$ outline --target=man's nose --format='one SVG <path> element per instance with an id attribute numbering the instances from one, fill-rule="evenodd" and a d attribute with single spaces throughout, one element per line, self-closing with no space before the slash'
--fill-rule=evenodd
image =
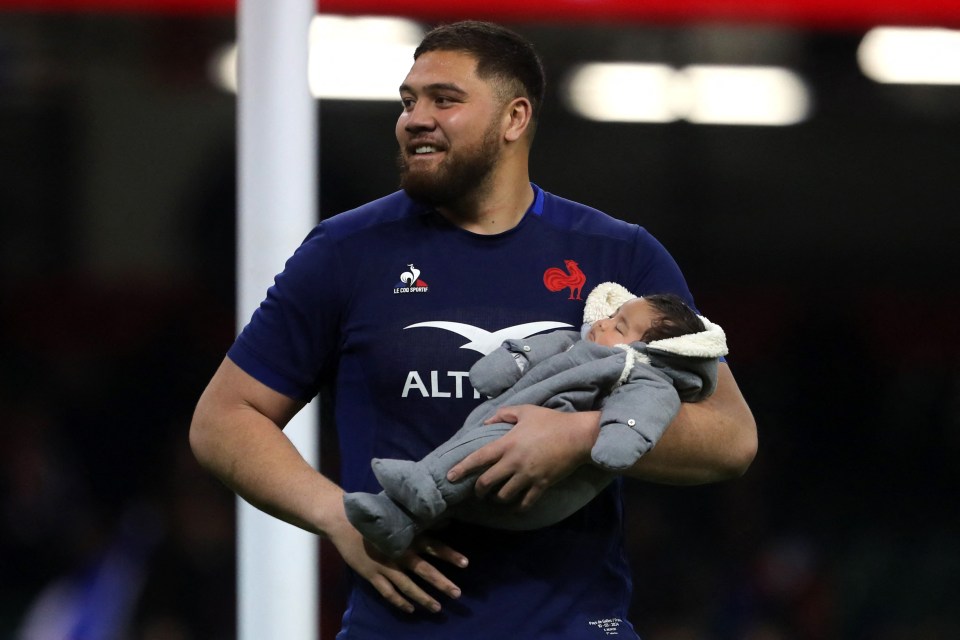
<path id="1" fill-rule="evenodd" d="M 429 104 L 424 105 L 422 101 L 418 101 L 409 112 L 405 126 L 406 130 L 413 131 L 432 130 L 436 125 L 436 121 L 430 108 Z"/>

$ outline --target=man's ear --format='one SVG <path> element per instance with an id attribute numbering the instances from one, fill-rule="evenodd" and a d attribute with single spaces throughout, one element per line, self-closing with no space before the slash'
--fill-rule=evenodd
<path id="1" fill-rule="evenodd" d="M 504 133 L 505 139 L 509 142 L 514 142 L 520 139 L 528 129 L 531 123 L 532 115 L 532 106 L 529 100 L 524 97 L 516 97 L 506 105 L 504 116 L 506 123 L 506 129 Z"/>

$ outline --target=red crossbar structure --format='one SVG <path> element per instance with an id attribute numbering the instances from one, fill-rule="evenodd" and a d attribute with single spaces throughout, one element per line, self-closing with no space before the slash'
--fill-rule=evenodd
<path id="1" fill-rule="evenodd" d="M 513 22 L 533 21 L 552 22 L 621 22 L 626 21 L 655 23 L 700 22 L 783 23 L 814 28 L 860 28 L 883 24 L 960 27 L 960 1 L 954 0 L 525 0 L 521 3 L 514 0 L 402 0 L 321 0 L 318 5 L 323 13 L 351 15 L 397 15 L 432 21 L 473 18 Z M 23 11 L 141 12 L 165 14 L 229 14 L 236 10 L 236 0 L 0 0 L 0 9 Z"/>

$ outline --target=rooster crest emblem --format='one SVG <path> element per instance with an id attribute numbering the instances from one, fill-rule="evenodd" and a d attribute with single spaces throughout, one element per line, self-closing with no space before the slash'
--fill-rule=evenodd
<path id="1" fill-rule="evenodd" d="M 405 271 L 400 274 L 400 280 L 394 287 L 394 294 L 407 293 L 426 293 L 429 289 L 428 284 L 420 278 L 421 271 L 411 263 L 407 265 L 409 270 Z"/>
<path id="2" fill-rule="evenodd" d="M 410 270 L 401 274 L 400 281 L 407 286 L 414 286 L 419 278 L 420 272 L 413 264 L 409 264 L 408 266 Z"/>
<path id="3" fill-rule="evenodd" d="M 574 300 L 582 300 L 581 295 L 582 288 L 586 282 L 586 277 L 579 267 L 575 260 L 563 260 L 567 271 L 554 267 L 549 268 L 544 272 L 543 281 L 546 288 L 551 291 L 555 292 L 568 288 L 570 291 L 569 299 Z"/>

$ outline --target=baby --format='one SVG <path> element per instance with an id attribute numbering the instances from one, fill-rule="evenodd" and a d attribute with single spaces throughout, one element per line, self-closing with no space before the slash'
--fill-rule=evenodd
<path id="1" fill-rule="evenodd" d="M 604 283 L 595 288 L 587 298 L 582 332 L 557 331 L 520 340 L 510 340 L 472 366 L 469 379 L 476 390 L 491 398 L 473 410 L 458 433 L 419 461 L 373 459 L 372 468 L 384 491 L 378 494 L 355 492 L 343 496 L 347 517 L 366 539 L 390 556 L 400 555 L 420 532 L 450 517 L 494 528 L 521 530 L 538 528 L 561 521 L 588 503 L 616 477 L 616 473 L 630 467 L 657 442 L 679 410 L 681 401 L 694 402 L 709 396 L 715 390 L 718 359 L 727 353 L 723 329 L 693 312 L 678 296 L 664 294 L 636 297 L 617 283 Z M 476 499 L 473 485 L 479 473 L 452 483 L 446 479 L 447 471 L 469 454 L 506 433 L 514 425 L 505 423 L 483 424 L 501 406 L 533 404 L 565 412 L 600 410 L 600 433 L 591 453 L 591 461 L 549 489 L 530 509 L 520 512 L 507 505 Z"/>

